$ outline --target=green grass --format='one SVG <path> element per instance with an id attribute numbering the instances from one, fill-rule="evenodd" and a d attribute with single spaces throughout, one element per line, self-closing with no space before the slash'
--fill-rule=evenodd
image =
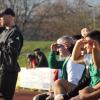
<path id="1" fill-rule="evenodd" d="M 19 57 L 18 61 L 21 67 L 26 67 L 28 65 L 27 62 L 27 56 L 26 58 L 27 53 L 31 52 L 35 52 L 33 50 L 37 48 L 42 48 L 40 49 L 44 52 L 47 57 L 48 57 L 48 53 L 50 52 L 50 43 L 51 45 L 52 41 L 24 41 L 24 43 L 23 47 L 21 51 L 21 53 Z"/>

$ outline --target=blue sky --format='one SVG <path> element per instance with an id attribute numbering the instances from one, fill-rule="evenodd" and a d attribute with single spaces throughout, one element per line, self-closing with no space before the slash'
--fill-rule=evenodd
<path id="1" fill-rule="evenodd" d="M 93 5 L 100 6 L 100 0 L 87 0 L 87 2 L 91 5 Z"/>
<path id="2" fill-rule="evenodd" d="M 87 1 L 89 5 L 96 6 L 100 6 L 100 0 L 86 0 L 86 3 Z M 76 1 L 74 0 L 68 0 L 71 2 Z M 52 1 L 53 1 L 54 0 L 52 0 Z"/>

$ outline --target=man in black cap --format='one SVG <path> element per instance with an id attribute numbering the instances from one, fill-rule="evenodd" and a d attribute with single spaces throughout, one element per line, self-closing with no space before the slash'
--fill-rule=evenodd
<path id="1" fill-rule="evenodd" d="M 34 51 L 35 54 L 37 58 L 37 63 L 38 61 L 37 67 L 48 67 L 48 63 L 47 59 L 45 55 L 40 49 L 41 48 L 36 48 Z"/>
<path id="2" fill-rule="evenodd" d="M 20 68 L 17 62 L 18 57 L 20 53 L 23 43 L 23 37 L 20 30 L 16 24 L 15 26 L 15 15 L 14 11 L 10 8 L 8 8 L 2 13 L 3 15 L 3 19 L 5 27 L 5 29 L 0 35 L 0 70 L 1 70 L 3 74 L 2 73 L 1 81 L 0 92 L 2 93 L 5 100 L 12 100 L 13 98 L 13 97 L 15 90 L 16 84 L 18 73 L 20 70 Z"/>

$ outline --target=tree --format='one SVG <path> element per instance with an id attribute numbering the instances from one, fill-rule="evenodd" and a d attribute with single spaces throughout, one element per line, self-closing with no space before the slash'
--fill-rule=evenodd
<path id="1" fill-rule="evenodd" d="M 46 40 L 51 39 L 49 40 L 54 40 L 63 35 L 69 34 L 71 35 L 76 34 L 80 34 L 80 32 L 81 28 L 89 26 L 92 26 L 92 12 L 87 5 L 87 4 L 86 0 L 73 0 L 70 4 L 69 0 L 32 0 L 0 0 L 0 9 L 4 9 L 6 7 L 11 7 L 16 13 L 16 21 L 18 25 L 19 25 L 23 32 L 24 36 L 25 39 L 38 40 Z M 98 16 L 100 16 L 99 14 L 96 18 L 97 28 L 100 28 L 99 24 L 98 24 L 100 21 Z"/>

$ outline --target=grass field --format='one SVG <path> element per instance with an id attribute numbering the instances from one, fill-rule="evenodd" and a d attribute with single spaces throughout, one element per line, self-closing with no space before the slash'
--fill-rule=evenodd
<path id="1" fill-rule="evenodd" d="M 20 55 L 18 61 L 21 67 L 25 67 L 28 66 L 26 54 L 27 56 L 27 53 L 34 52 L 33 50 L 37 48 L 41 48 L 41 49 L 45 54 L 48 58 L 48 54 L 50 51 L 50 44 L 53 42 L 49 41 L 24 41 L 24 44 Z"/>

